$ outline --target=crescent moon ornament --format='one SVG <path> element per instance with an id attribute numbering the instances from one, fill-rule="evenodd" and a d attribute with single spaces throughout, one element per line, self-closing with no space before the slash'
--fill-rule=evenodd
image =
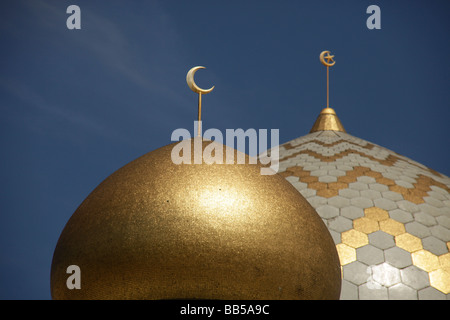
<path id="1" fill-rule="evenodd" d="M 322 51 L 320 55 L 320 59 L 321 63 L 327 67 L 327 108 L 329 108 L 329 67 L 333 66 L 335 63 L 334 59 L 333 61 L 334 55 L 330 55 L 330 51 L 326 50 L 324 51 Z"/>
<path id="2" fill-rule="evenodd" d="M 198 125 L 197 136 L 201 138 L 201 129 L 202 125 L 201 118 L 201 110 L 202 98 L 202 94 L 206 94 L 211 92 L 214 88 L 215 86 L 212 87 L 208 89 L 203 89 L 197 86 L 197 85 L 194 80 L 194 76 L 196 71 L 200 69 L 205 69 L 205 67 L 201 66 L 197 66 L 192 68 L 188 71 L 186 78 L 186 81 L 190 89 L 195 92 L 199 94 L 198 103 L 198 122 L 197 127 Z"/>
<path id="3" fill-rule="evenodd" d="M 322 64 L 328 67 L 330 67 L 334 65 L 335 63 L 334 59 L 333 61 L 334 56 L 332 55 L 330 55 L 330 51 L 326 51 L 328 50 L 324 51 L 320 54 L 320 60 Z M 327 56 L 324 55 L 327 54 Z M 324 60 L 326 59 L 327 61 Z"/>
<path id="4" fill-rule="evenodd" d="M 194 80 L 194 76 L 197 70 L 201 69 L 205 69 L 205 67 L 201 66 L 196 66 L 189 70 L 186 77 L 186 81 L 190 89 L 195 92 L 201 94 L 205 94 L 209 93 L 213 90 L 215 86 L 212 87 L 208 89 L 203 89 L 197 86 L 197 85 Z"/>

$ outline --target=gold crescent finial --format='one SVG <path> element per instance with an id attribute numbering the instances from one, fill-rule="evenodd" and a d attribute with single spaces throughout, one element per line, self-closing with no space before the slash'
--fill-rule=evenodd
<path id="1" fill-rule="evenodd" d="M 205 94 L 209 93 L 213 90 L 215 86 L 212 87 L 208 89 L 203 89 L 197 86 L 197 85 L 194 80 L 194 76 L 197 70 L 201 69 L 205 69 L 205 67 L 201 66 L 198 66 L 191 68 L 187 74 L 186 79 L 186 81 L 190 89 L 195 92 L 200 94 Z"/>
<path id="2" fill-rule="evenodd" d="M 327 108 L 329 108 L 329 67 L 333 66 L 335 63 L 334 59 L 333 61 L 334 55 L 330 55 L 330 51 L 326 50 L 324 51 L 322 51 L 320 55 L 320 59 L 321 63 L 327 67 Z"/>
<path id="3" fill-rule="evenodd" d="M 188 71 L 186 78 L 186 81 L 190 89 L 195 92 L 199 94 L 198 105 L 198 129 L 197 136 L 201 136 L 201 108 L 202 100 L 201 98 L 202 94 L 206 94 L 211 92 L 214 88 L 215 86 L 212 87 L 208 89 L 203 89 L 197 86 L 197 85 L 194 80 L 194 76 L 196 71 L 200 69 L 205 69 L 205 67 L 201 66 L 197 66 L 192 68 Z"/>
<path id="4" fill-rule="evenodd" d="M 334 55 L 330 55 L 330 51 L 326 51 L 328 50 L 324 51 L 320 54 L 320 60 L 322 64 L 328 67 L 330 67 L 334 65 L 335 63 L 334 59 L 333 61 Z M 327 54 L 327 56 L 324 55 Z M 327 61 L 324 60 L 326 59 Z"/>

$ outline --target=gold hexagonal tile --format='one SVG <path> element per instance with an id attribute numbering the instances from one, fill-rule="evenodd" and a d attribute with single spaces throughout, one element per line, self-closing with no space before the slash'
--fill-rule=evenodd
<path id="1" fill-rule="evenodd" d="M 379 222 L 380 228 L 383 231 L 394 236 L 400 235 L 401 234 L 406 232 L 405 228 L 403 224 L 399 222 L 389 218 L 390 219 L 384 220 Z"/>
<path id="2" fill-rule="evenodd" d="M 383 209 L 376 207 L 372 207 L 364 209 L 364 213 L 367 218 L 377 221 L 380 221 L 385 220 L 389 218 L 389 215 L 387 211 Z"/>
<path id="3" fill-rule="evenodd" d="M 355 230 L 360 231 L 366 234 L 370 234 L 371 233 L 379 230 L 379 225 L 377 221 L 370 219 L 366 217 L 360 217 L 362 218 L 355 219 L 353 222 L 353 226 Z"/>
<path id="4" fill-rule="evenodd" d="M 412 259 L 414 265 L 428 272 L 430 272 L 439 269 L 440 265 L 438 257 L 432 253 L 426 250 L 422 249 L 412 253 L 411 255 Z"/>
<path id="5" fill-rule="evenodd" d="M 443 269 L 439 269 L 429 273 L 430 283 L 431 286 L 444 293 L 445 294 L 449 294 L 450 292 L 450 272 Z"/>
<path id="6" fill-rule="evenodd" d="M 442 268 L 450 268 L 450 253 L 447 253 L 442 255 L 438 256 L 440 265 Z"/>
<path id="7" fill-rule="evenodd" d="M 341 235 L 341 239 L 342 243 L 354 248 L 358 248 L 368 244 L 369 243 L 368 236 L 364 233 L 354 229 L 343 232 Z"/>
<path id="8" fill-rule="evenodd" d="M 412 235 L 408 233 L 404 233 L 399 235 L 395 236 L 395 242 L 397 246 L 398 247 L 403 249 L 411 253 L 419 250 L 423 249 L 422 243 L 421 239 Z"/>
<path id="9" fill-rule="evenodd" d="M 336 245 L 336 247 L 338 254 L 340 260 L 341 266 L 348 264 L 354 261 L 356 261 L 356 250 L 353 248 L 343 243 L 339 243 L 341 244 Z"/>

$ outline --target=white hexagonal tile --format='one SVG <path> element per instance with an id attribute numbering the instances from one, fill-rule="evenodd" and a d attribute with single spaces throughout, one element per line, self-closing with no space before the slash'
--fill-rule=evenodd
<path id="1" fill-rule="evenodd" d="M 377 182 L 376 181 L 375 178 L 366 176 L 359 176 L 361 177 L 357 177 L 357 181 L 360 182 L 368 184 L 373 183 Z"/>
<path id="2" fill-rule="evenodd" d="M 426 226 L 432 226 L 437 224 L 437 223 L 436 219 L 432 216 L 424 212 L 418 212 L 413 214 L 416 221 Z"/>
<path id="3" fill-rule="evenodd" d="M 340 196 L 336 196 L 328 199 L 328 204 L 335 207 L 340 208 L 342 208 L 350 205 L 350 200 L 344 197 Z"/>
<path id="4" fill-rule="evenodd" d="M 327 203 L 327 199 L 323 197 L 319 196 L 313 196 L 311 197 L 310 197 L 306 200 L 315 208 L 316 208 Z"/>
<path id="5" fill-rule="evenodd" d="M 370 266 L 373 265 L 379 264 L 383 262 L 384 262 L 384 255 L 382 250 L 373 246 L 369 244 L 362 247 L 356 249 L 357 259 L 357 260 L 366 264 Z"/>
<path id="6" fill-rule="evenodd" d="M 316 176 L 319 177 L 323 176 L 327 174 L 327 170 L 314 170 L 310 172 L 311 177 L 312 176 Z"/>
<path id="7" fill-rule="evenodd" d="M 362 300 L 387 300 L 388 298 L 388 292 L 387 288 L 384 287 L 372 282 L 368 282 L 368 283 L 361 285 L 358 287 L 359 299 Z"/>
<path id="8" fill-rule="evenodd" d="M 416 221 L 411 222 L 407 223 L 406 222 L 405 227 L 406 231 L 411 234 L 422 239 L 430 235 L 431 235 L 430 229 Z"/>
<path id="9" fill-rule="evenodd" d="M 339 233 L 349 230 L 353 228 L 353 224 L 351 220 L 342 216 L 337 217 L 332 219 L 329 219 L 327 224 L 328 228 L 335 231 Z"/>
<path id="10" fill-rule="evenodd" d="M 395 183 L 399 186 L 409 189 L 413 189 L 414 187 L 414 185 L 410 183 L 403 180 L 398 179 L 394 181 L 396 182 Z"/>
<path id="11" fill-rule="evenodd" d="M 417 290 L 423 289 L 424 288 L 430 285 L 428 273 L 417 267 L 413 265 L 400 270 L 402 282 L 411 287 Z"/>
<path id="12" fill-rule="evenodd" d="M 312 197 L 316 195 L 316 190 L 312 189 L 311 189 L 305 188 L 307 189 L 297 189 L 303 196 L 303 197 L 307 198 Z"/>
<path id="13" fill-rule="evenodd" d="M 428 204 L 435 207 L 440 208 L 444 207 L 444 203 L 442 201 L 432 197 L 428 196 L 429 197 L 424 197 L 423 200 Z"/>
<path id="14" fill-rule="evenodd" d="M 393 210 L 397 208 L 397 204 L 393 201 L 388 199 L 383 198 L 374 200 L 375 207 L 376 206 L 382 209 L 389 210 Z"/>
<path id="15" fill-rule="evenodd" d="M 445 242 L 433 236 L 430 236 L 423 239 L 422 240 L 422 244 L 424 249 L 427 250 L 436 255 L 440 255 L 444 254 L 448 252 L 447 246 Z"/>
<path id="16" fill-rule="evenodd" d="M 373 190 L 362 190 L 361 192 L 360 190 L 361 197 L 369 198 L 369 199 L 373 200 L 381 198 L 381 193 L 379 191 Z"/>
<path id="17" fill-rule="evenodd" d="M 411 254 L 408 252 L 398 247 L 393 247 L 384 251 L 384 255 L 387 263 L 397 268 L 404 268 L 408 266 L 412 265 L 412 261 Z"/>
<path id="18" fill-rule="evenodd" d="M 349 206 L 340 209 L 340 213 L 341 215 L 350 219 L 353 220 L 364 216 L 364 212 L 362 208 L 357 207 L 353 206 Z"/>
<path id="19" fill-rule="evenodd" d="M 357 198 L 352 198 L 350 201 L 351 205 L 362 208 L 368 208 L 373 206 L 374 202 L 371 200 L 366 198 L 360 197 L 355 197 Z"/>
<path id="20" fill-rule="evenodd" d="M 386 191 L 382 192 L 382 197 L 393 201 L 400 201 L 404 199 L 402 195 L 402 194 L 396 192 L 390 191 Z"/>
<path id="21" fill-rule="evenodd" d="M 316 208 L 317 213 L 324 219 L 328 219 L 333 218 L 339 216 L 339 209 L 329 205 L 324 205 Z"/>
<path id="22" fill-rule="evenodd" d="M 399 222 L 404 223 L 410 222 L 414 220 L 414 218 L 412 214 L 403 210 L 399 209 L 397 209 L 389 211 L 389 217 Z"/>
<path id="23" fill-rule="evenodd" d="M 400 272 L 398 269 L 390 265 L 390 264 L 386 262 L 379 265 L 375 266 L 372 267 L 372 279 L 381 285 L 387 287 L 389 287 L 398 283 L 401 281 Z"/>
<path id="24" fill-rule="evenodd" d="M 418 205 L 419 209 L 424 212 L 435 217 L 442 215 L 441 209 L 440 211 L 439 208 L 433 206 L 427 203 L 423 203 Z"/>
<path id="25" fill-rule="evenodd" d="M 420 211 L 420 208 L 415 204 L 409 201 L 405 200 L 399 200 L 401 201 L 396 201 L 397 207 L 405 211 L 412 213 Z"/>
<path id="26" fill-rule="evenodd" d="M 430 227 L 431 233 L 432 235 L 441 240 L 446 242 L 450 241 L 450 230 L 440 225 L 435 225 L 437 226 Z"/>
<path id="27" fill-rule="evenodd" d="M 388 192 L 389 190 L 388 186 L 382 184 L 376 183 L 371 183 L 373 184 L 369 184 L 369 189 L 374 190 L 380 192 Z"/>
<path id="28" fill-rule="evenodd" d="M 343 266 L 343 278 L 348 281 L 356 285 L 358 285 L 362 284 L 366 282 L 370 276 L 368 272 L 368 266 L 358 261 L 355 261 L 351 263 Z"/>
<path id="29" fill-rule="evenodd" d="M 416 300 L 418 299 L 418 295 L 417 290 L 414 289 L 404 284 L 400 283 L 395 285 L 388 288 L 388 293 L 390 301 L 391 300 Z"/>
<path id="30" fill-rule="evenodd" d="M 342 189 L 340 190 L 339 191 L 339 195 L 346 198 L 350 199 L 353 198 L 358 197 L 360 196 L 360 192 L 356 190 L 350 189 Z"/>
<path id="31" fill-rule="evenodd" d="M 436 217 L 436 219 L 437 223 L 445 228 L 450 229 L 450 217 L 442 215 L 443 216 Z"/>
<path id="32" fill-rule="evenodd" d="M 368 183 L 357 182 L 352 182 L 354 183 L 349 183 L 349 188 L 355 190 L 359 191 L 364 190 L 370 189 L 368 188 Z"/>
<path id="33" fill-rule="evenodd" d="M 370 244 L 380 249 L 387 249 L 395 246 L 395 244 L 394 237 L 391 235 L 379 230 L 372 233 L 368 235 Z"/>
<path id="34" fill-rule="evenodd" d="M 418 295 L 420 300 L 446 300 L 446 295 L 443 293 L 432 287 L 428 287 L 418 291 Z"/>
<path id="35" fill-rule="evenodd" d="M 340 300 L 358 300 L 358 286 L 346 280 L 342 280 L 341 291 Z"/>

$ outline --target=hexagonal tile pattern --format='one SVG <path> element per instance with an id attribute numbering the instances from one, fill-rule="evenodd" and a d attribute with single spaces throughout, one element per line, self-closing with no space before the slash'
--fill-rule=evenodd
<path id="1" fill-rule="evenodd" d="M 412 214 L 403 210 L 399 209 L 396 209 L 389 212 L 389 216 L 393 219 L 399 222 L 404 223 L 410 222 L 414 220 L 414 218 Z"/>
<path id="2" fill-rule="evenodd" d="M 371 233 L 379 230 L 379 224 L 377 221 L 370 219 L 366 217 L 360 217 L 362 218 L 355 219 L 353 222 L 354 229 L 358 231 L 362 232 L 366 234 L 370 234 Z"/>
<path id="3" fill-rule="evenodd" d="M 379 265 L 373 266 L 372 269 L 372 276 L 373 280 L 377 282 L 379 284 L 386 287 L 389 287 L 396 284 L 401 282 L 401 278 L 399 270 L 388 263 L 387 264 L 386 262 Z"/>
<path id="4" fill-rule="evenodd" d="M 364 246 L 357 249 L 356 248 L 356 253 L 358 261 L 360 261 L 368 265 L 375 265 L 384 262 L 384 257 L 383 250 L 380 249 L 373 246 L 369 244 Z"/>
<path id="5" fill-rule="evenodd" d="M 429 276 L 428 278 L 428 273 L 413 265 L 406 268 L 400 270 L 401 274 L 402 282 L 410 287 L 415 289 L 418 290 L 422 289 L 430 285 Z"/>
<path id="6" fill-rule="evenodd" d="M 403 233 L 395 237 L 395 241 L 397 246 L 411 253 L 419 250 L 423 249 L 422 243 L 421 239 L 412 235 L 407 233 Z"/>
<path id="7" fill-rule="evenodd" d="M 414 221 L 406 224 L 405 225 L 407 232 L 419 238 L 424 238 L 430 235 L 431 235 L 431 230 L 422 224 L 416 221 Z"/>
<path id="8" fill-rule="evenodd" d="M 380 230 L 384 231 L 385 232 L 394 236 L 399 235 L 405 232 L 405 226 L 401 223 L 389 218 L 389 219 L 384 220 L 379 222 L 380 226 Z"/>
<path id="9" fill-rule="evenodd" d="M 388 291 L 389 299 L 396 300 L 417 300 L 418 298 L 418 294 L 416 290 L 408 286 L 401 283 L 395 285 L 388 288 Z"/>
<path id="10" fill-rule="evenodd" d="M 352 219 L 356 219 L 364 216 L 364 212 L 362 208 L 357 207 L 353 206 L 349 206 L 341 209 L 341 215 L 347 218 Z"/>
<path id="11" fill-rule="evenodd" d="M 400 269 L 411 265 L 412 263 L 411 254 L 408 252 L 400 248 L 396 247 L 392 247 L 384 251 L 385 258 L 388 263 Z"/>
<path id="12" fill-rule="evenodd" d="M 343 266 L 343 279 L 344 279 L 356 285 L 359 285 L 365 283 L 369 277 L 369 275 L 367 271 L 368 267 L 368 266 L 358 261 L 355 261 L 351 263 Z"/>
<path id="13" fill-rule="evenodd" d="M 450 299 L 449 285 L 450 259 L 450 179 L 407 158 L 371 143 L 345 133 L 322 131 L 309 134 L 286 143 L 280 146 L 280 172 L 308 201 L 316 210 L 328 228 L 335 243 L 341 264 L 342 282 L 341 299 Z"/>
<path id="14" fill-rule="evenodd" d="M 368 237 L 365 233 L 352 229 L 341 234 L 341 239 L 342 243 L 346 244 L 351 247 L 356 248 L 358 248 L 368 244 Z"/>
<path id="15" fill-rule="evenodd" d="M 341 265 L 342 266 L 346 265 L 352 262 L 356 261 L 356 252 L 355 248 L 349 246 L 343 243 L 341 243 L 336 245 L 336 247 L 340 261 Z"/>
<path id="16" fill-rule="evenodd" d="M 322 218 L 327 219 L 333 218 L 338 216 L 339 214 L 339 209 L 329 205 L 325 205 L 317 208 L 316 210 Z"/>
<path id="17" fill-rule="evenodd" d="M 395 246 L 395 244 L 394 237 L 382 231 L 377 231 L 368 235 L 369 239 L 369 243 L 376 247 L 380 249 L 387 249 Z"/>
<path id="18" fill-rule="evenodd" d="M 375 221 L 381 221 L 386 220 L 389 218 L 389 214 L 386 210 L 376 207 L 372 207 L 364 209 L 364 213 L 366 217 Z"/>
<path id="19" fill-rule="evenodd" d="M 352 229 L 353 224 L 351 220 L 347 218 L 342 216 L 338 216 L 338 217 L 331 219 L 329 219 L 327 225 L 329 229 L 341 233 L 348 230 Z"/>
<path id="20" fill-rule="evenodd" d="M 448 271 L 444 269 L 439 269 L 429 273 L 430 281 L 430 283 L 432 286 L 445 294 L 449 294 L 450 292 L 450 270 Z"/>
<path id="21" fill-rule="evenodd" d="M 448 252 L 447 247 L 445 242 L 433 236 L 430 236 L 423 239 L 422 240 L 422 244 L 424 249 L 427 250 L 436 255 L 442 255 Z"/>
<path id="22" fill-rule="evenodd" d="M 360 286 L 359 285 L 358 291 L 359 289 L 359 296 L 361 300 L 384 300 L 388 299 L 388 289 L 384 287 L 380 286 L 370 286 L 369 284 L 365 284 Z"/>
<path id="23" fill-rule="evenodd" d="M 428 287 L 418 291 L 418 295 L 420 300 L 446 300 L 446 295 L 438 290 L 432 287 Z"/>
<path id="24" fill-rule="evenodd" d="M 430 272 L 438 269 L 440 266 L 439 260 L 437 256 L 426 250 L 423 249 L 412 253 L 412 258 L 414 265 L 428 272 Z"/>
<path id="25" fill-rule="evenodd" d="M 358 286 L 346 280 L 342 280 L 340 301 L 341 300 L 358 300 Z"/>

